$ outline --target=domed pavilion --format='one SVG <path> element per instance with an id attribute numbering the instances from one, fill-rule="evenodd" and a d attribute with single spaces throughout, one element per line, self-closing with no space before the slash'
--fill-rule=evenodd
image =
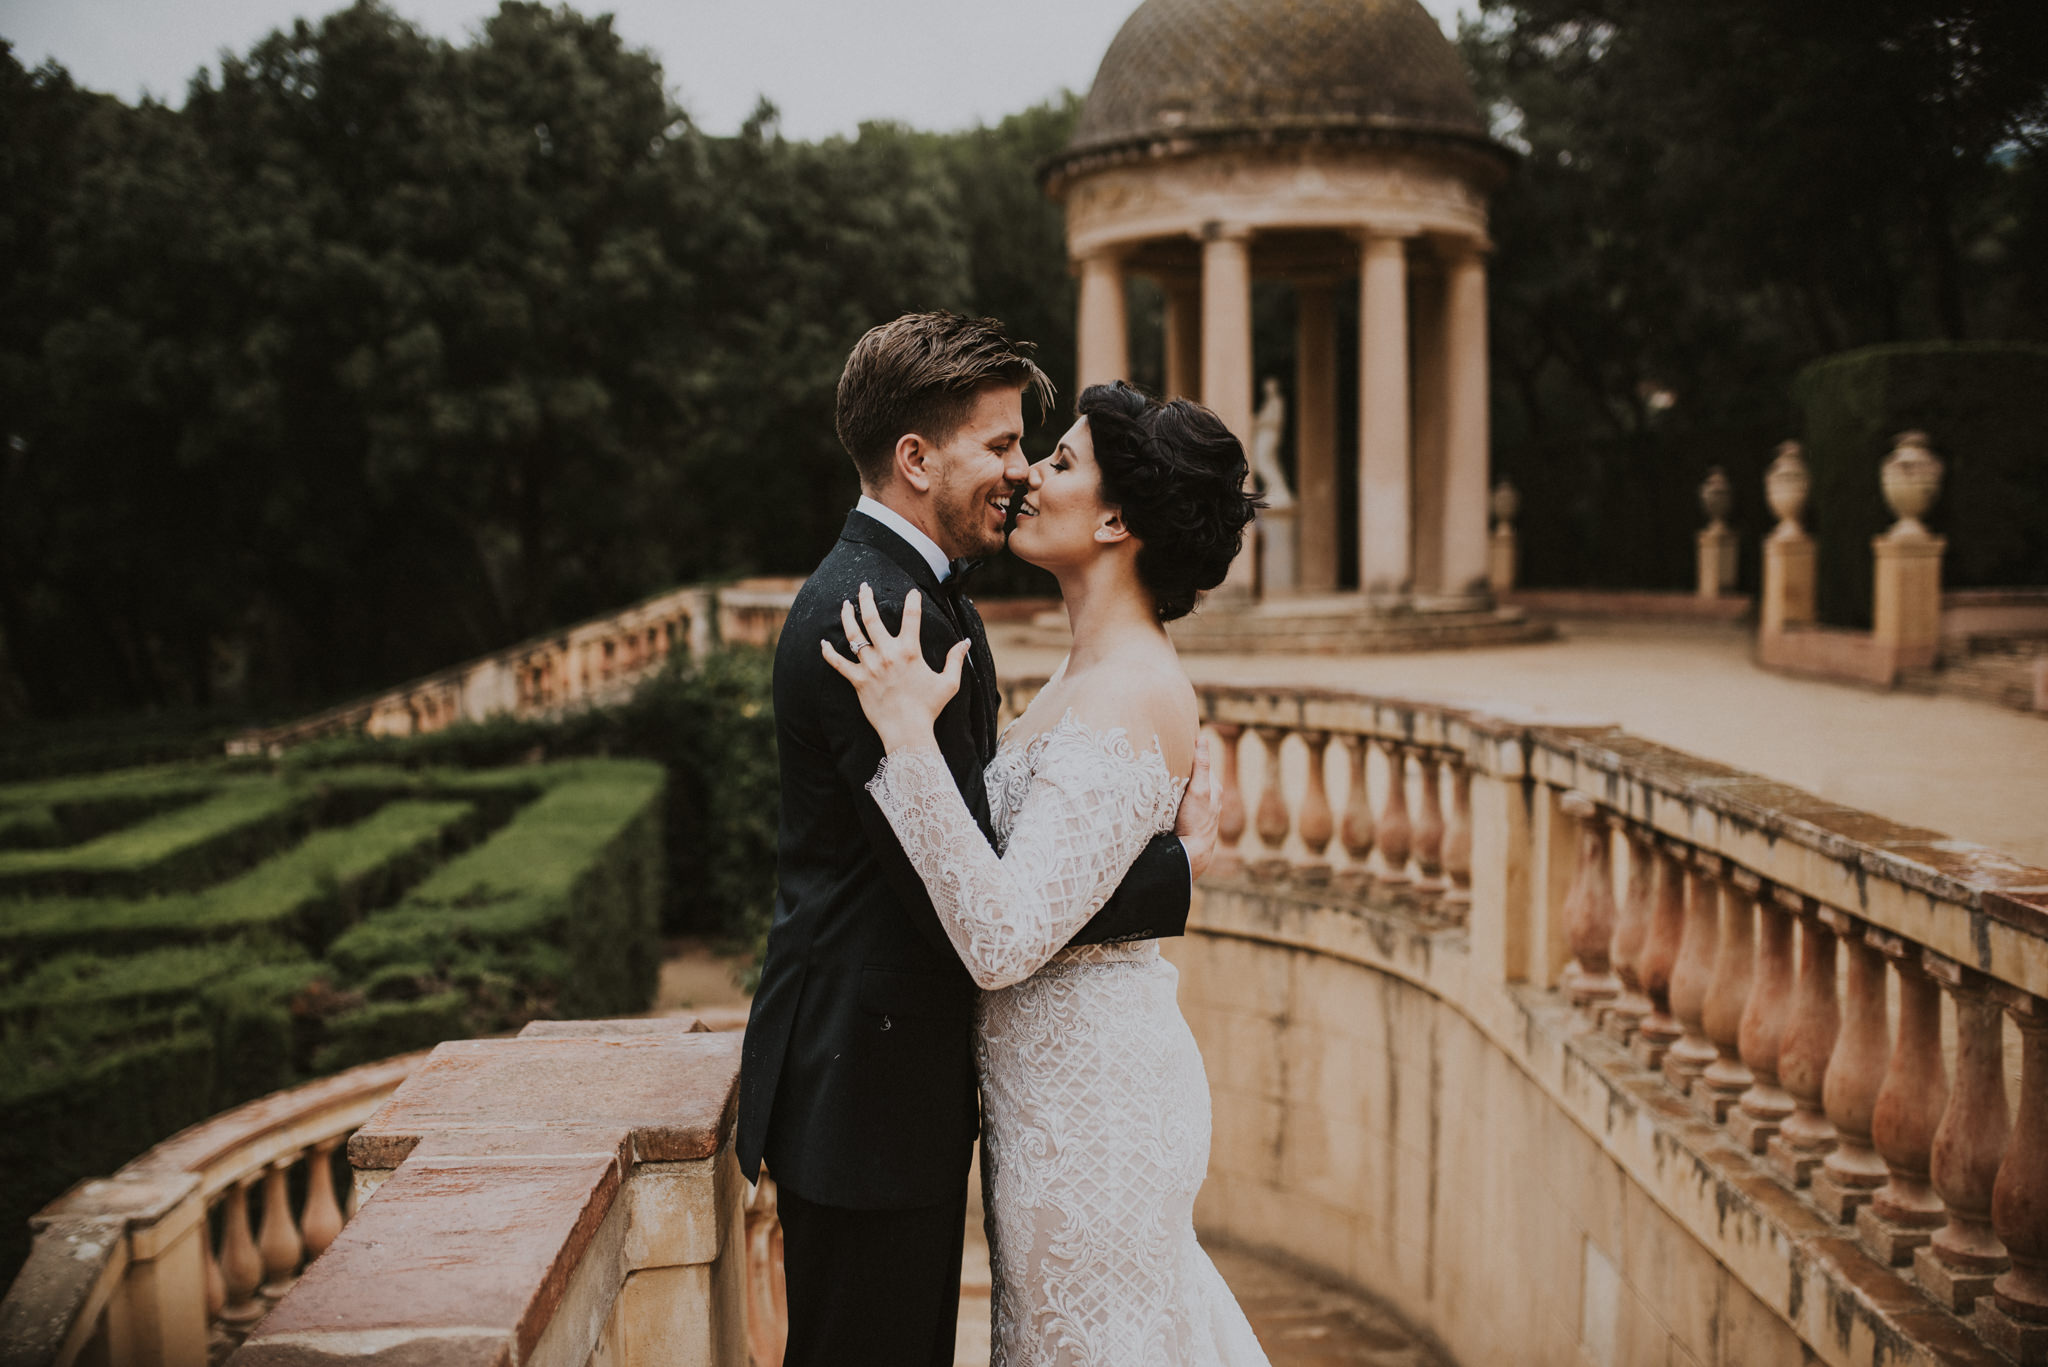
<path id="1" fill-rule="evenodd" d="M 1261 516 L 1264 556 L 1249 548 L 1226 588 L 1267 597 L 1335 594 L 1340 583 L 1340 516 L 1358 519 L 1358 582 L 1374 612 L 1488 608 L 1487 195 L 1509 166 L 1509 155 L 1490 138 L 1462 59 L 1418 0 L 1145 0 L 1110 44 L 1067 150 L 1045 170 L 1046 191 L 1065 208 L 1069 250 L 1080 280 L 1079 381 L 1085 385 L 1129 374 L 1126 279 L 1149 275 L 1164 292 L 1166 390 L 1208 404 L 1254 449 L 1253 279 L 1282 279 L 1296 291 L 1298 334 L 1294 389 L 1297 502 Z M 1339 508 L 1337 290 L 1358 289 L 1358 506 Z"/>

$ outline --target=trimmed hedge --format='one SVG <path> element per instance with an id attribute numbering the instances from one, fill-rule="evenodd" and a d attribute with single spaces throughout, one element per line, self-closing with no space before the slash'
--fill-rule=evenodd
<path id="1" fill-rule="evenodd" d="M 217 887 L 200 892 L 145 898 L 38 899 L 0 902 L 0 952 L 31 960 L 67 949 L 115 946 L 126 952 L 165 942 L 224 938 L 262 931 L 319 950 L 363 909 L 393 901 L 401 888 L 425 874 L 443 851 L 469 842 L 481 827 L 475 806 L 465 801 L 408 799 L 391 802 L 351 827 L 316 832 L 294 848 Z"/>
<path id="2" fill-rule="evenodd" d="M 203 886 L 231 871 L 245 868 L 285 845 L 309 827 L 321 793 L 303 785 L 286 785 L 270 779 L 228 779 L 212 796 L 75 846 L 0 852 L 0 892 L 134 893 Z"/>
<path id="3" fill-rule="evenodd" d="M 1872 614 L 1872 539 L 1891 523 L 1879 485 L 1879 468 L 1898 431 L 1924 429 L 1946 467 L 1942 493 L 1927 522 L 1949 538 L 1943 568 L 1945 588 L 2048 584 L 2048 450 L 2036 409 L 2048 382 L 2048 346 L 1990 343 L 1925 343 L 1871 347 L 1824 359 L 1802 370 L 1793 387 L 1803 409 L 1806 455 L 1812 474 L 1809 521 L 1818 543 L 1817 608 L 1822 622 L 1867 628 Z"/>

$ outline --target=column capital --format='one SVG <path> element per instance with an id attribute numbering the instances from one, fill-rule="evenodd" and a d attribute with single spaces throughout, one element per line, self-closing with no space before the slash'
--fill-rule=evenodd
<path id="1" fill-rule="evenodd" d="M 1243 244 L 1248 243 L 1256 231 L 1249 225 L 1210 219 L 1202 224 L 1199 234 L 1199 239 L 1205 243 L 1217 241 L 1229 241 Z"/>
<path id="2" fill-rule="evenodd" d="M 1494 249 L 1494 243 L 1486 235 L 1450 234 L 1430 234 L 1429 241 L 1436 254 L 1448 264 L 1461 264 L 1475 261 L 1483 265 Z"/>
<path id="3" fill-rule="evenodd" d="M 1370 249 L 1376 245 L 1389 243 L 1404 244 L 1410 240 L 1422 238 L 1423 234 L 1419 224 L 1396 222 L 1374 222 L 1356 225 L 1346 230 L 1349 236 L 1363 247 Z"/>
<path id="4" fill-rule="evenodd" d="M 1096 263 L 1120 265 L 1131 255 L 1135 248 L 1135 243 L 1114 242 L 1097 246 L 1085 252 L 1074 254 L 1070 259 L 1070 265 L 1077 269 Z"/>

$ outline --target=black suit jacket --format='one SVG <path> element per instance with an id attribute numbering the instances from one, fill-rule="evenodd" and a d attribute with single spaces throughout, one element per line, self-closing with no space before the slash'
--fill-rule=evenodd
<path id="1" fill-rule="evenodd" d="M 921 644 L 934 669 L 964 636 L 971 603 L 949 601 L 922 555 L 882 524 L 858 512 L 850 515 L 839 541 L 798 593 L 778 643 L 774 676 L 781 800 L 776 907 L 742 1053 L 737 1146 L 743 1170 L 752 1181 L 764 1156 L 777 1181 L 814 1202 L 859 1209 L 912 1208 L 955 1198 L 964 1185 L 979 1123 L 971 1022 L 979 991 L 946 936 L 921 882 L 866 787 L 885 753 L 852 688 L 821 659 L 820 639 L 845 647 L 839 607 L 868 583 L 891 630 L 899 630 L 905 595 L 915 587 L 925 598 Z M 1177 839 L 1162 835 L 1143 852 L 1119 890 L 1073 942 L 1083 944 L 1184 934 L 1189 905 L 1189 865 Z M 983 780 L 997 702 L 996 683 L 987 664 L 963 670 L 963 687 L 936 720 L 936 738 L 970 810 L 988 835 L 990 817 Z"/>

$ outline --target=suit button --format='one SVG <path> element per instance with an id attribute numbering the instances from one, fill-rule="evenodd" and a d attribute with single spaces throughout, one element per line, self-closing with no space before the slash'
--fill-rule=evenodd
<path id="1" fill-rule="evenodd" d="M 882 1019 L 880 1029 L 885 1032 L 892 1029 L 892 1023 L 889 1017 L 885 1015 Z"/>

